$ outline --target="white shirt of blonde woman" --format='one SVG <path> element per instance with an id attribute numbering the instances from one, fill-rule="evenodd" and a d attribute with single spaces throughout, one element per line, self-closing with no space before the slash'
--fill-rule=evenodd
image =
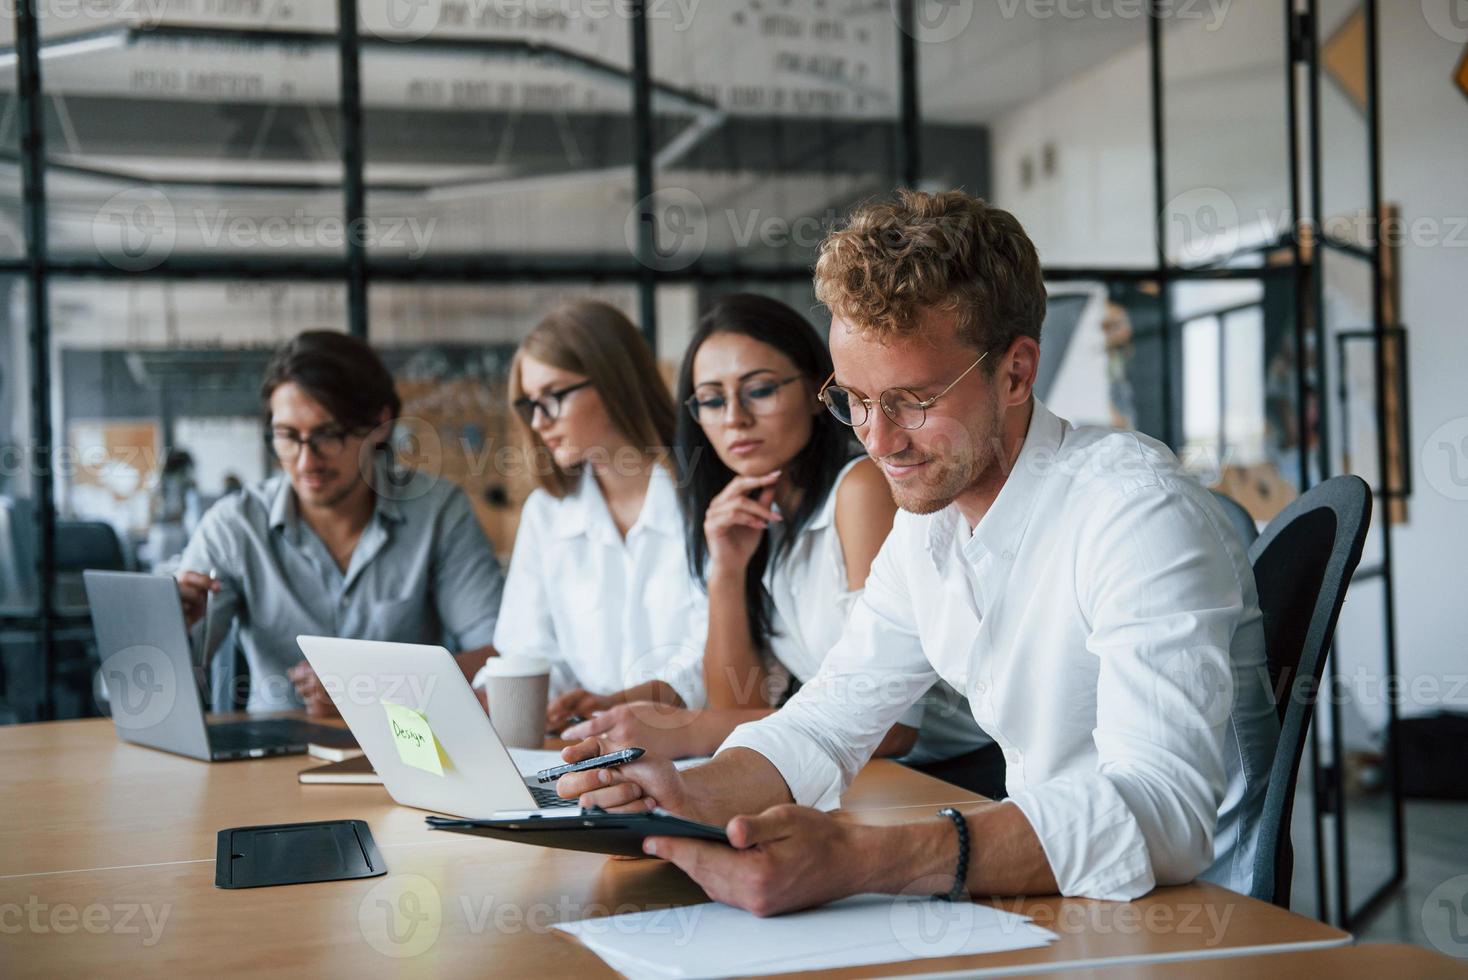
<path id="1" fill-rule="evenodd" d="M 619 534 L 594 476 L 586 469 L 572 492 L 559 499 L 537 488 L 523 507 L 493 642 L 501 657 L 536 656 L 552 662 L 551 698 L 579 687 L 603 696 L 656 679 L 666 681 L 690 708 L 705 704 L 701 664 L 707 627 L 707 601 L 688 571 L 681 520 L 672 475 L 659 465 L 650 479 L 642 512 L 624 538 Z M 482 673 L 475 678 L 475 687 L 485 683 Z"/>

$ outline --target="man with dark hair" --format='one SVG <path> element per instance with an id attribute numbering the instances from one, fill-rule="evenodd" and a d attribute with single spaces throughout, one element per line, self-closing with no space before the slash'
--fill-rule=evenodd
<path id="1" fill-rule="evenodd" d="M 191 626 L 200 623 L 213 592 L 211 622 L 198 628 L 214 647 L 234 622 L 251 674 L 249 710 L 280 710 L 305 706 L 311 714 L 333 714 L 331 699 L 296 647 L 296 635 L 311 634 L 406 642 L 454 644 L 466 676 L 472 676 L 489 654 L 503 581 L 500 567 L 464 493 L 455 484 L 395 468 L 388 437 L 401 406 L 390 372 L 366 343 L 342 333 L 315 331 L 302 333 L 275 352 L 261 389 L 269 442 L 282 471 L 218 502 L 203 518 L 182 557 L 178 579 L 184 613 Z"/>

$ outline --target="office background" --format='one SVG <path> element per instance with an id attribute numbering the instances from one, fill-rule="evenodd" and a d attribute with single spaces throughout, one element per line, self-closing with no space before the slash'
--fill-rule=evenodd
<path id="1" fill-rule="evenodd" d="M 0 406 L 0 721 L 98 714 L 80 567 L 168 568 L 197 515 L 230 486 L 269 474 L 256 386 L 271 346 L 305 328 L 351 330 L 382 349 L 405 395 L 402 457 L 464 484 L 497 548 L 507 554 L 528 482 L 499 452 L 513 437 L 504 414 L 503 372 L 515 344 L 548 307 L 570 295 L 595 295 L 626 309 L 670 366 L 709 299 L 734 288 L 773 293 L 825 324 L 808 285 L 815 244 L 852 204 L 900 185 L 967 189 L 1015 212 L 1037 242 L 1052 287 L 1040 395 L 1071 420 L 1132 426 L 1171 443 L 1194 471 L 1264 520 L 1324 476 L 1355 471 L 1381 491 L 1373 532 L 1343 615 L 1297 814 L 1298 908 L 1356 925 L 1402 894 L 1408 823 L 1442 819 L 1435 803 L 1401 804 L 1409 718 L 1468 708 L 1460 569 L 1468 538 L 1468 421 L 1459 381 L 1468 348 L 1458 287 L 1468 250 L 1468 29 L 1452 1 L 1244 0 L 1217 4 L 927 0 L 524 0 L 121 1 L 22 2 L 0 24 Z"/>

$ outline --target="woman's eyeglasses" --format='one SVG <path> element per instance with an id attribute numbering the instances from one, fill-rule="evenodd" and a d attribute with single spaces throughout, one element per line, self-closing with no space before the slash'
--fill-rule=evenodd
<path id="1" fill-rule="evenodd" d="M 882 392 L 876 401 L 890 420 L 899 427 L 910 430 L 919 428 L 926 422 L 926 411 L 950 390 L 988 356 L 987 351 L 942 391 L 928 399 L 921 399 L 909 389 L 898 387 L 890 388 Z M 852 389 L 829 383 L 834 377 L 834 371 L 818 396 L 834 417 L 849 426 L 859 427 L 868 423 L 873 402 Z"/>
<path id="2" fill-rule="evenodd" d="M 555 421 L 560 417 L 563 410 L 565 398 L 574 392 L 590 386 L 593 382 L 587 380 L 558 389 L 546 391 L 540 398 L 522 397 L 513 402 L 513 408 L 527 426 L 533 426 L 536 410 L 544 414 L 548 420 Z"/>
<path id="3" fill-rule="evenodd" d="M 747 382 L 738 388 L 736 398 L 741 407 L 751 415 L 764 417 L 780 410 L 780 391 L 787 385 L 804 377 L 798 374 L 782 379 L 759 379 Z M 684 403 L 694 420 L 701 425 L 716 424 L 723 418 L 730 399 L 720 390 L 691 395 Z"/>

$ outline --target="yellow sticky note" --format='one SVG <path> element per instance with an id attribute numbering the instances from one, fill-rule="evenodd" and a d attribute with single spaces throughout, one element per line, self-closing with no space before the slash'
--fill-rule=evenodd
<path id="1" fill-rule="evenodd" d="M 424 714 L 412 708 L 382 700 L 388 719 L 393 742 L 397 749 L 400 759 L 407 765 L 441 776 L 448 761 L 430 727 Z"/>

